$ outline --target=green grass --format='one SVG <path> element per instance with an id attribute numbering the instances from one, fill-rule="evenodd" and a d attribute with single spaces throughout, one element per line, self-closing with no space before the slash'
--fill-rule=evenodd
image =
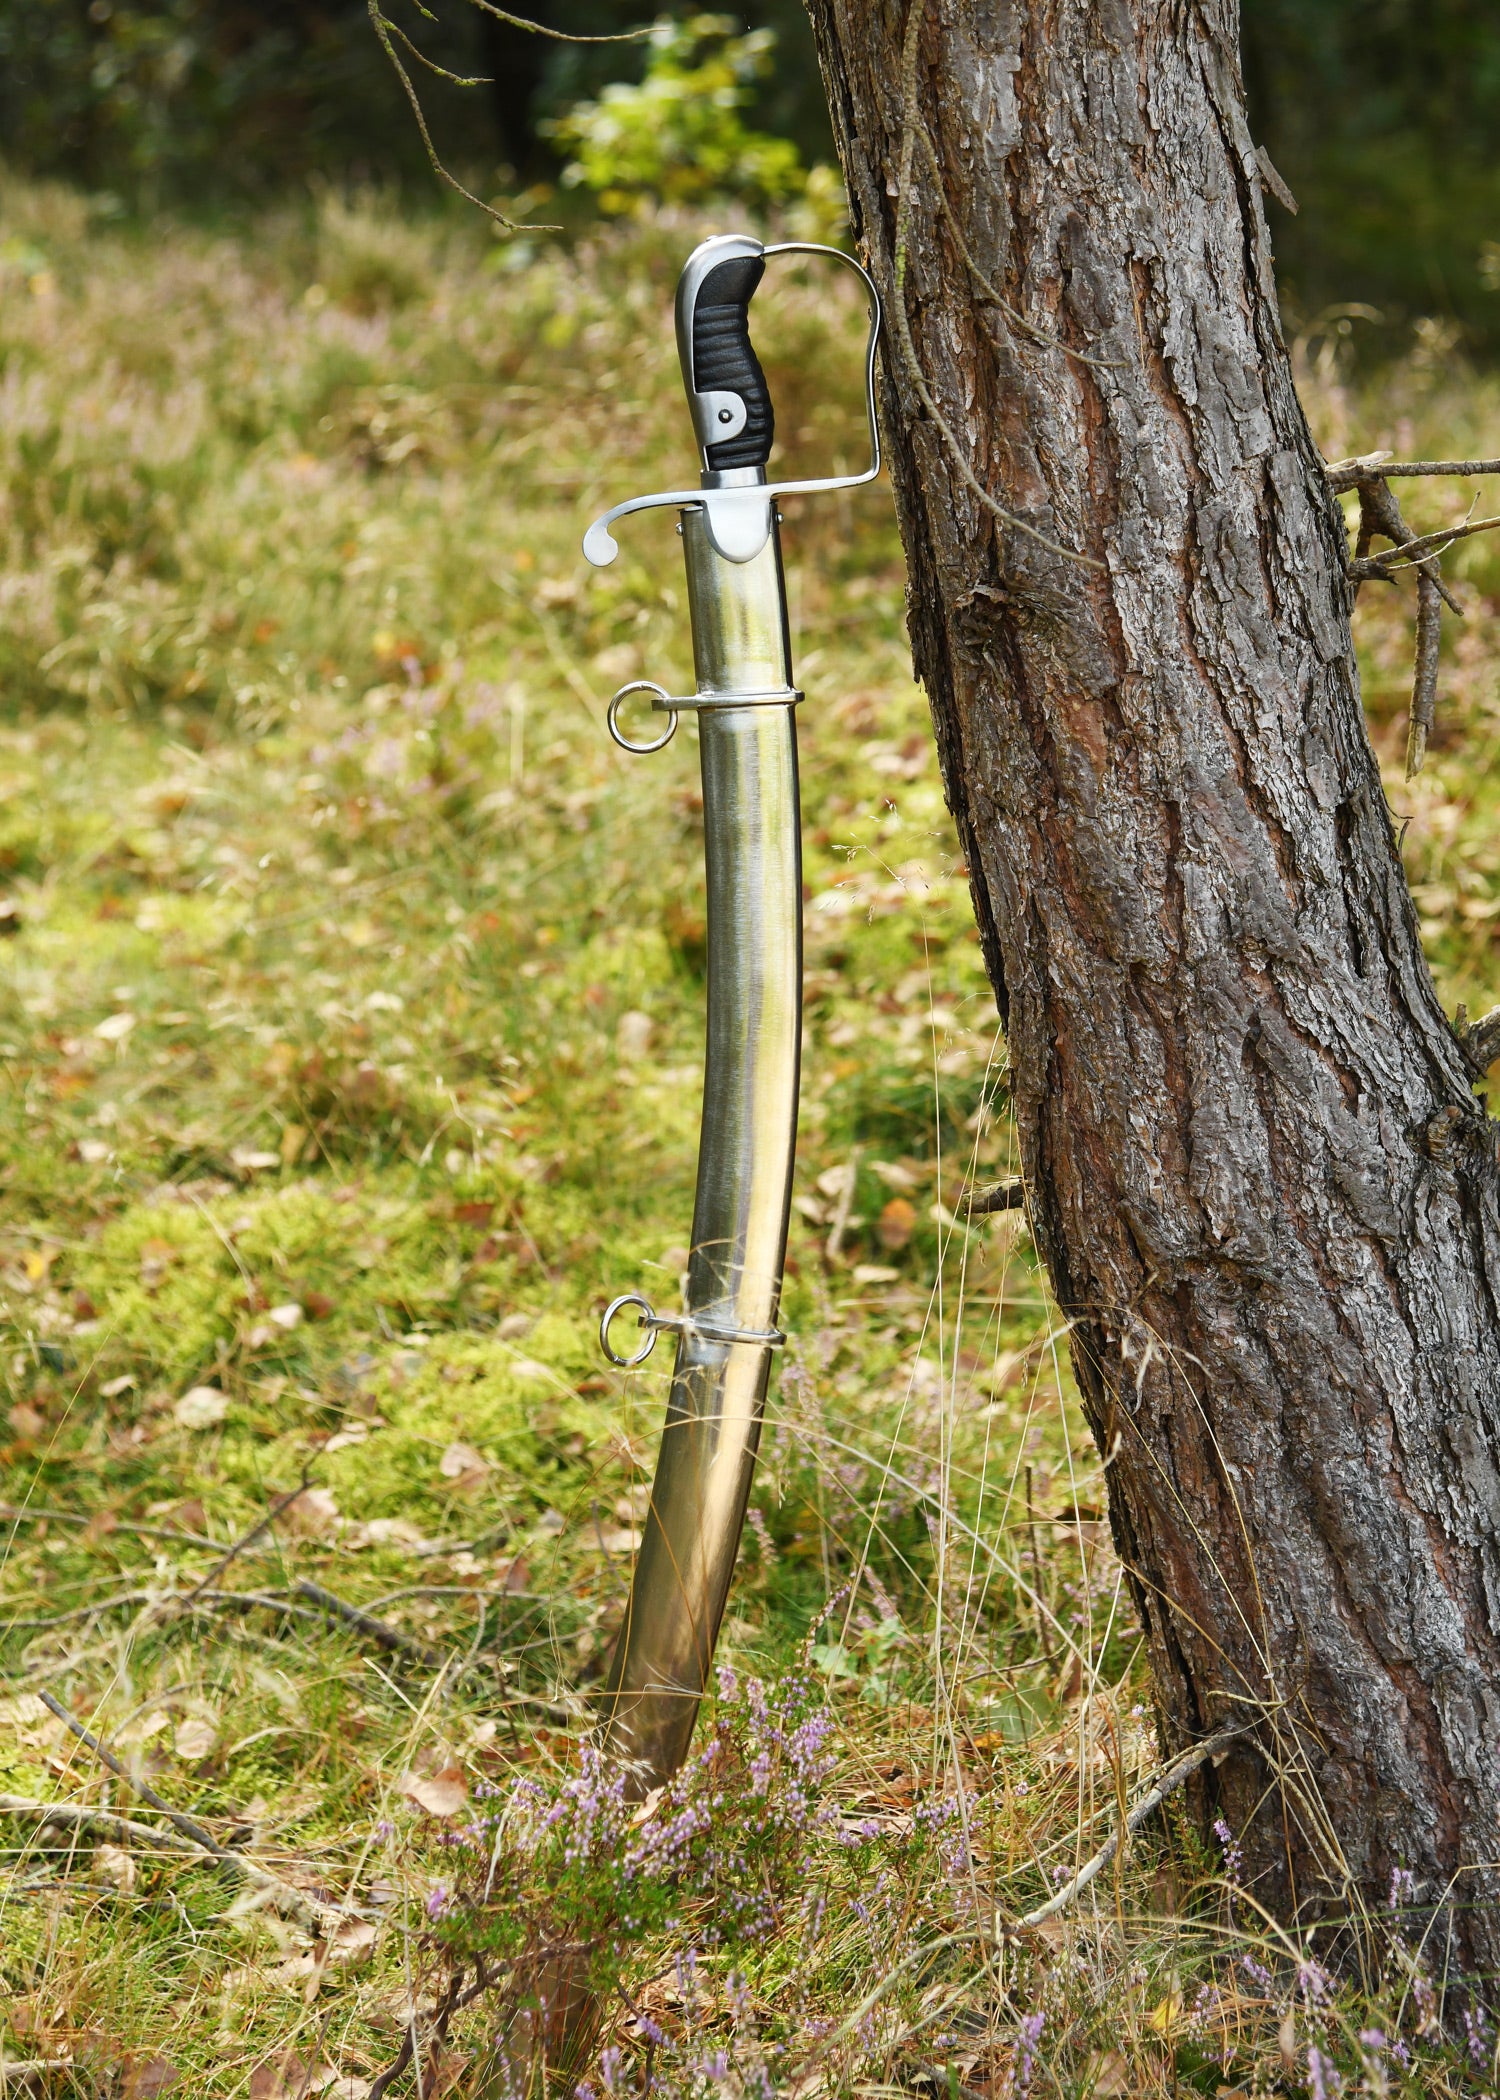
<path id="1" fill-rule="evenodd" d="M 774 1929 L 729 1931 L 708 1864 L 637 1931 L 607 1875 L 568 1882 L 543 1851 L 509 1857 L 506 1902 L 431 1921 L 434 1888 L 475 1896 L 473 1863 L 402 1785 L 459 1766 L 471 1791 L 576 1779 L 586 1702 L 620 1618 L 665 1380 L 608 1372 L 593 1334 L 603 1300 L 632 1287 L 671 1303 L 690 1221 L 702 1024 L 703 878 L 692 733 L 635 762 L 608 743 L 602 709 L 626 677 L 685 678 L 685 606 L 670 525 L 632 520 L 613 570 L 582 564 L 581 528 L 612 499 L 681 479 L 689 454 L 668 318 L 675 267 L 700 228 L 663 222 L 563 250 L 502 248 L 459 219 L 413 225 L 358 197 L 272 216 L 238 235 L 100 225 L 71 193 L 9 185 L 0 201 L 0 587 L 0 875 L 9 907 L 0 1000 L 0 1362 L 6 1382 L 0 1792 L 150 1816 L 35 1697 L 47 1688 L 180 1809 L 370 1927 L 328 1947 L 209 1867 L 16 1816 L 5 1820 L 0 1990 L 9 2053 L 60 2061 L 59 2090 L 239 2094 L 299 2090 L 272 2068 L 286 2050 L 359 2093 L 396 2053 L 409 1994 L 430 2005 L 454 1948 L 591 1916 L 632 2004 L 663 2028 L 655 2075 L 693 2088 L 695 2037 L 723 2035 L 743 2081 L 805 2093 L 919 2083 L 1018 2091 L 1026 2016 L 1046 2015 L 1036 2092 L 1304 2089 L 1310 2044 L 1358 2074 L 1358 2028 L 1406 2020 L 1424 2092 L 1491 2089 L 1421 2018 L 1395 1954 L 1391 2001 L 1297 1997 L 1295 1966 L 1175 1812 L 1058 1925 L 979 1954 L 975 1918 L 1020 1915 L 1103 1842 L 1119 1796 L 1157 1763 L 1133 1631 L 1056 1320 L 1018 1217 L 956 1227 L 963 1186 L 1014 1171 L 1003 1053 L 902 627 L 902 566 L 886 491 L 787 508 L 808 853 L 808 1044 L 783 1367 L 722 1659 L 775 1685 L 806 1668 L 837 1717 L 818 1800 L 879 1826 L 855 1853 L 826 1816 L 799 1852 L 762 1858 Z M 1471 604 L 1428 774 L 1392 793 L 1445 996 L 1479 1009 L 1500 993 L 1495 566 L 1483 541 L 1454 560 Z M 756 320 L 790 455 L 854 462 L 860 451 L 858 304 L 817 280 L 783 286 Z M 1307 345 L 1307 391 L 1331 451 L 1494 449 L 1496 385 L 1410 368 L 1358 400 Z M 1393 767 L 1402 741 L 1409 602 L 1390 592 L 1360 610 L 1373 731 Z M 310 1578 L 451 1660 L 442 1674 L 325 1618 L 293 1586 Z M 498 1991 L 458 2018 L 428 2093 L 468 2079 L 511 2000 Z M 969 1867 L 954 1875 L 916 1807 L 971 1816 Z M 602 2032 L 635 2087 L 643 2030 L 616 1996 Z M 216 1560 L 306 1478 L 309 1490 L 193 1600 Z M 719 1708 L 727 1757 L 750 1756 L 741 1705 Z M 1465 500 L 1445 487 L 1410 503 L 1436 522 Z M 691 1946 L 703 1968 L 685 2003 L 672 1961 Z M 813 1929 L 799 1908 L 809 1875 L 831 1894 Z M 900 1979 L 878 2013 L 862 2004 L 883 1968 Z M 728 1827 L 760 1827 L 742 1788 Z M 883 1887 L 879 1930 L 852 1909 Z"/>

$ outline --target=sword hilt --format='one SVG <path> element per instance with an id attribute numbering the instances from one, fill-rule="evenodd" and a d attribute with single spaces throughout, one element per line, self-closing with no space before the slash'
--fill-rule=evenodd
<path id="1" fill-rule="evenodd" d="M 764 246 L 750 236 L 726 235 L 709 238 L 694 251 L 679 280 L 676 320 L 684 382 L 705 469 L 713 474 L 766 467 L 774 439 L 774 410 L 765 376 L 749 335 L 749 304 L 765 273 Z"/>
<path id="2" fill-rule="evenodd" d="M 719 235 L 702 242 L 685 264 L 677 290 L 676 323 L 680 362 L 704 468 L 699 490 L 670 490 L 632 498 L 611 507 L 589 527 L 582 546 L 586 558 L 597 567 L 611 563 L 619 550 L 609 528 L 620 516 L 657 507 L 702 508 L 715 551 L 737 564 L 753 559 L 766 542 L 771 526 L 770 499 L 782 494 L 811 494 L 853 487 L 874 480 L 881 468 L 874 379 L 876 350 L 882 322 L 881 302 L 872 277 L 852 255 L 817 244 L 790 241 L 767 247 L 749 235 Z M 853 269 L 863 281 L 870 301 L 870 326 L 864 358 L 865 397 L 871 444 L 870 466 L 858 473 L 804 480 L 765 482 L 765 470 L 774 438 L 774 413 L 765 377 L 749 336 L 748 309 L 769 257 L 789 254 L 821 255 Z"/>

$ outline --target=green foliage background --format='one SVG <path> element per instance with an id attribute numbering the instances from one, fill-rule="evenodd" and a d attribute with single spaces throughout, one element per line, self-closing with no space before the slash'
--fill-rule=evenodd
<path id="1" fill-rule="evenodd" d="M 421 142 L 359 0 L 13 0 L 0 0 L 0 135 L 11 162 L 25 172 L 64 176 L 116 194 L 129 208 L 166 201 L 215 204 L 271 193 L 310 176 L 428 183 Z M 1332 303 L 1365 302 L 1394 330 L 1430 314 L 1458 321 L 1473 348 L 1500 348 L 1500 290 L 1482 266 L 1487 244 L 1500 243 L 1500 13 L 1490 0 L 1243 0 L 1242 44 L 1255 128 L 1303 208 L 1296 218 L 1272 207 L 1279 263 L 1293 312 L 1310 320 Z M 435 62 L 463 75 L 489 74 L 491 85 L 466 91 L 424 73 L 422 94 L 444 155 L 482 180 L 505 163 L 529 179 L 557 174 L 557 153 L 545 136 L 547 122 L 615 80 L 637 80 L 647 59 L 642 46 L 569 44 L 523 35 L 463 5 L 430 20 L 410 0 L 394 14 Z M 749 0 L 739 11 L 746 27 L 774 31 L 778 61 L 756 91 L 748 122 L 793 141 L 809 166 L 832 156 L 810 33 L 799 0 Z M 535 18 L 574 35 L 619 34 L 652 18 L 642 0 L 540 0 Z"/>
<path id="2" fill-rule="evenodd" d="M 1309 317 L 1333 302 L 1369 301 L 1392 321 L 1431 314 L 1460 320 L 1474 342 L 1500 348 L 1500 287 L 1487 282 L 1482 260 L 1487 243 L 1500 242 L 1500 13 L 1490 0 L 1242 0 L 1244 61 L 1255 129 L 1302 207 L 1296 219 L 1272 206 L 1278 265 L 1295 307 Z"/>

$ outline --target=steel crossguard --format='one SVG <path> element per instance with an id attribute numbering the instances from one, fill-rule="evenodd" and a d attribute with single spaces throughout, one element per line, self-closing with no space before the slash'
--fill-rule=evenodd
<path id="1" fill-rule="evenodd" d="M 707 1037 L 696 1197 L 682 1314 L 662 1315 L 637 1291 L 614 1298 L 601 1320 L 601 1347 L 625 1371 L 643 1366 L 663 1331 L 675 1334 L 676 1350 L 666 1420 L 627 1613 L 604 1692 L 604 1744 L 638 1794 L 662 1783 L 685 1758 L 729 1591 L 752 1481 L 773 1355 L 786 1341 L 778 1322 L 795 1150 L 802 1015 L 801 858 L 794 685 L 776 496 L 846 489 L 874 479 L 881 465 L 872 376 L 882 314 L 874 283 L 856 261 L 836 249 L 728 235 L 706 240 L 690 257 L 679 280 L 675 321 L 683 375 L 702 464 L 700 487 L 636 497 L 609 510 L 588 529 L 583 548 L 591 562 L 606 564 L 618 551 L 609 526 L 627 513 L 666 506 L 680 508 L 697 691 L 681 696 L 650 680 L 631 680 L 609 703 L 608 732 L 625 751 L 660 751 L 687 710 L 696 714 L 702 783 L 707 915 Z M 872 461 L 862 474 L 770 483 L 765 476 L 774 437 L 774 408 L 749 335 L 748 307 L 771 256 L 825 255 L 857 270 L 870 295 L 871 323 L 864 361 Z M 635 741 L 621 725 L 622 704 L 639 693 L 668 721 L 660 736 Z M 611 1331 L 632 1308 L 643 1340 L 634 1351 L 616 1350 Z"/>

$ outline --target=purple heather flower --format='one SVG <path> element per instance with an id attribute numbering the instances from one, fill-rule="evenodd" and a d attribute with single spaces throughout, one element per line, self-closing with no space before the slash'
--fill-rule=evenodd
<path id="1" fill-rule="evenodd" d="M 1238 1884 L 1243 1864 L 1243 1856 L 1241 1848 L 1226 1820 L 1221 1816 L 1213 1823 L 1213 1833 L 1222 1848 L 1225 1877 L 1233 1883 Z"/>
<path id="2" fill-rule="evenodd" d="M 1298 1965 L 1296 1980 L 1298 1990 L 1309 2005 L 1319 2005 L 1325 2001 L 1331 1989 L 1331 1983 L 1327 1974 L 1316 1961 L 1310 1959 Z"/>
<path id="3" fill-rule="evenodd" d="M 1471 2012 L 1465 2010 L 1463 2019 L 1469 2056 L 1476 2069 L 1482 2070 L 1486 2068 L 1490 2059 L 1492 2047 L 1489 2021 L 1482 2007 Z"/>
<path id="4" fill-rule="evenodd" d="M 1325 2057 L 1315 2045 L 1309 2045 L 1307 2061 L 1309 2100 L 1333 2100 L 1342 2088 L 1342 2080 L 1332 2060 Z"/>
<path id="5" fill-rule="evenodd" d="M 1022 2018 L 1019 2030 L 1012 2081 L 1012 2091 L 1016 2096 L 1025 2095 L 1029 2090 L 1036 2063 L 1037 2052 L 1046 2017 L 1045 2011 L 1039 2010 Z"/>

